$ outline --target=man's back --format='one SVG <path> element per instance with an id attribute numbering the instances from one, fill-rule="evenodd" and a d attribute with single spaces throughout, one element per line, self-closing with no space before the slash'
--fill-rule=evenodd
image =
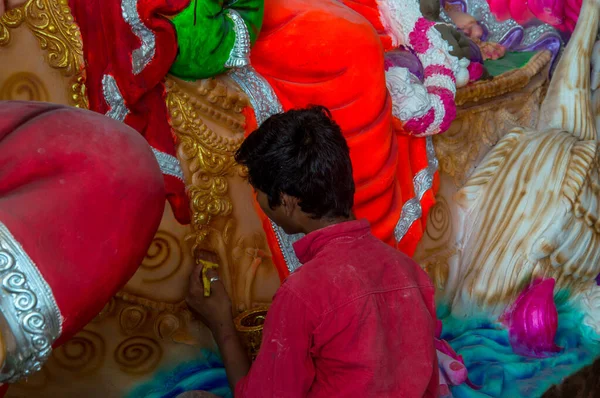
<path id="1" fill-rule="evenodd" d="M 325 397 L 410 397 L 435 396 L 437 392 L 438 374 L 435 349 L 433 342 L 435 325 L 434 304 L 434 289 L 428 277 L 412 260 L 373 237 L 366 221 L 353 221 L 335 225 L 309 234 L 295 245 L 297 255 L 304 265 L 287 279 L 277 293 L 266 323 L 261 351 L 247 379 L 238 385 L 238 396 Z"/>

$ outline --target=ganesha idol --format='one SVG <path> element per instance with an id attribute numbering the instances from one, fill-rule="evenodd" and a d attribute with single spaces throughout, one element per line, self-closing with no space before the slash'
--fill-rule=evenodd
<path id="1" fill-rule="evenodd" d="M 153 154 L 138 133 L 126 126 L 96 113 L 58 105 L 30 102 L 7 101 L 0 103 L 0 307 L 0 377 L 3 382 L 12 383 L 36 373 L 49 357 L 52 349 L 68 340 L 96 315 L 104 305 L 133 274 L 143 258 L 161 219 L 164 197 L 164 184 Z M 136 167 L 130 167 L 131 156 L 136 157 Z"/>
<path id="2" fill-rule="evenodd" d="M 232 158 L 243 137 L 273 113 L 317 103 L 328 107 L 348 139 L 356 183 L 355 215 L 369 220 L 376 236 L 410 255 L 414 254 L 435 196 L 437 161 L 432 138 L 449 129 L 456 117 L 458 98 L 456 89 L 485 74 L 479 53 L 462 34 L 422 16 L 440 6 L 431 1 L 240 0 L 236 1 L 167 0 L 30 0 L 20 6 L 13 0 L 0 22 L 0 99 L 18 98 L 61 103 L 87 108 L 130 126 L 144 137 L 162 171 L 168 202 L 158 231 L 138 271 L 79 334 L 56 350 L 41 371 L 10 388 L 7 396 L 127 396 L 152 396 L 152 391 L 134 389 L 183 364 L 183 373 L 208 367 L 213 359 L 202 357 L 201 348 L 213 347 L 209 333 L 187 310 L 184 299 L 189 273 L 206 251 L 217 254 L 220 274 L 231 296 L 236 314 L 268 305 L 281 280 L 301 265 L 291 249 L 298 236 L 288 236 L 259 211 L 243 171 Z M 507 93 L 506 79 L 493 82 L 502 94 Z M 533 75 L 545 66 L 540 53 Z M 225 383 L 223 370 L 209 374 Z M 467 94 L 478 91 L 480 86 L 466 87 Z M 169 390 L 194 389 L 190 384 Z M 453 356 L 452 351 L 440 346 L 441 351 Z M 542 77 L 535 91 L 541 92 Z"/>
<path id="3" fill-rule="evenodd" d="M 290 246 L 297 236 L 287 236 L 258 210 L 242 170 L 232 158 L 243 137 L 273 113 L 310 104 L 326 105 L 344 132 L 350 147 L 357 188 L 354 212 L 372 223 L 373 232 L 384 241 L 411 254 L 422 234 L 422 223 L 433 200 L 434 173 L 438 167 L 430 137 L 448 129 L 456 114 L 454 99 L 457 85 L 465 85 L 471 78 L 468 59 L 455 57 L 433 22 L 424 18 L 416 1 L 356 2 L 284 0 L 254 1 L 98 1 L 30 0 L 19 6 L 12 0 L 0 23 L 1 62 L 0 97 L 56 102 L 87 108 L 130 126 L 144 137 L 162 171 L 168 202 L 158 231 L 138 271 L 82 332 L 55 351 L 41 371 L 9 389 L 8 395 L 68 396 L 70 390 L 94 396 L 123 396 L 139 383 L 153 378 L 156 373 L 202 357 L 201 347 L 211 348 L 210 334 L 200 323 L 193 320 L 183 301 L 191 268 L 206 250 L 218 256 L 219 270 L 233 301 L 235 314 L 268 304 L 280 281 L 300 265 Z M 397 65 L 390 55 L 401 47 L 415 56 L 422 71 L 420 77 Z M 131 167 L 135 167 L 137 157 L 132 153 Z"/>

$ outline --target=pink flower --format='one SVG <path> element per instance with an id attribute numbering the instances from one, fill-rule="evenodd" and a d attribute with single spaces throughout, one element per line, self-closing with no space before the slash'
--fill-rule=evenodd
<path id="1" fill-rule="evenodd" d="M 431 45 L 427 36 L 427 33 L 432 26 L 434 26 L 434 22 L 428 20 L 422 17 L 417 20 L 417 21 L 413 30 L 409 35 L 409 41 L 412 48 L 418 53 L 422 54 L 428 51 Z"/>
<path id="2" fill-rule="evenodd" d="M 509 328 L 509 339 L 514 352 L 520 355 L 538 358 L 546 357 L 561 350 L 554 342 L 558 326 L 558 316 L 553 296 L 555 282 L 554 278 L 536 281 L 522 292 L 513 305 L 506 311 L 500 320 Z"/>
<path id="3" fill-rule="evenodd" d="M 476 81 L 480 79 L 483 74 L 484 69 L 482 64 L 478 62 L 471 62 L 467 68 L 469 72 L 469 81 Z"/>
<path id="4" fill-rule="evenodd" d="M 456 80 L 454 74 L 451 69 L 447 67 L 442 65 L 435 64 L 433 65 L 429 65 L 425 68 L 424 75 L 425 77 L 429 77 L 435 75 L 433 74 L 437 74 L 447 76 L 451 78 L 455 84 Z"/>

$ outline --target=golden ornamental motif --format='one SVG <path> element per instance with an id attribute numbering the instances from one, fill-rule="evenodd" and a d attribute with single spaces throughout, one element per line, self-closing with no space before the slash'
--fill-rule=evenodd
<path id="1" fill-rule="evenodd" d="M 42 50 L 46 51 L 46 60 L 51 67 L 60 71 L 64 77 L 72 78 L 69 94 L 72 106 L 84 109 L 89 109 L 85 84 L 85 80 L 82 75 L 84 67 L 83 46 L 78 25 L 76 24 L 69 8 L 67 0 L 29 0 L 25 5 L 7 12 L 0 17 L 0 47 L 9 45 L 11 38 L 11 29 L 15 29 L 24 24 L 36 37 Z"/>
<path id="2" fill-rule="evenodd" d="M 50 66 L 61 71 L 65 77 L 73 77 L 79 74 L 84 64 L 83 57 L 83 46 L 79 29 L 70 11 L 67 0 L 30 0 L 24 6 L 25 22 L 38 40 L 42 49 L 47 51 L 47 60 Z"/>
<path id="3" fill-rule="evenodd" d="M 191 178 L 188 188 L 192 214 L 192 225 L 195 235 L 194 253 L 210 231 L 210 224 L 213 217 L 230 215 L 232 211 L 232 204 L 228 194 L 228 186 L 227 177 L 234 175 L 239 168 L 234 159 L 234 153 L 243 141 L 243 137 L 235 138 L 225 138 L 218 135 L 202 122 L 193 106 L 191 97 L 176 85 L 172 80 L 168 85 L 167 105 L 171 116 L 171 123 L 178 140 L 178 154 L 181 160 L 188 165 Z"/>
<path id="4" fill-rule="evenodd" d="M 85 109 L 89 109 L 89 105 L 85 83 L 85 79 L 81 75 L 77 75 L 74 81 L 71 86 L 71 101 L 74 106 L 78 108 Z"/>
<path id="5" fill-rule="evenodd" d="M 49 102 L 50 96 L 46 87 L 42 80 L 35 75 L 29 72 L 18 72 L 9 76 L 0 88 L 0 101 L 7 100 L 13 100 L 36 101 Z"/>
<path id="6" fill-rule="evenodd" d="M 0 47 L 8 45 L 10 43 L 11 39 L 10 29 L 18 28 L 23 22 L 25 18 L 24 12 L 21 8 L 17 8 L 6 12 L 0 17 Z"/>

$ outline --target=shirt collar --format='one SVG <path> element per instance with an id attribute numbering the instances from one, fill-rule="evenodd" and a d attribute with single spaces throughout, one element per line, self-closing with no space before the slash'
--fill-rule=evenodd
<path id="1" fill-rule="evenodd" d="M 294 250 L 301 264 L 309 261 L 326 245 L 333 239 L 342 238 L 358 238 L 370 232 L 370 225 L 368 221 L 364 220 L 358 220 L 339 223 L 312 232 L 302 238 L 293 244 Z"/>

